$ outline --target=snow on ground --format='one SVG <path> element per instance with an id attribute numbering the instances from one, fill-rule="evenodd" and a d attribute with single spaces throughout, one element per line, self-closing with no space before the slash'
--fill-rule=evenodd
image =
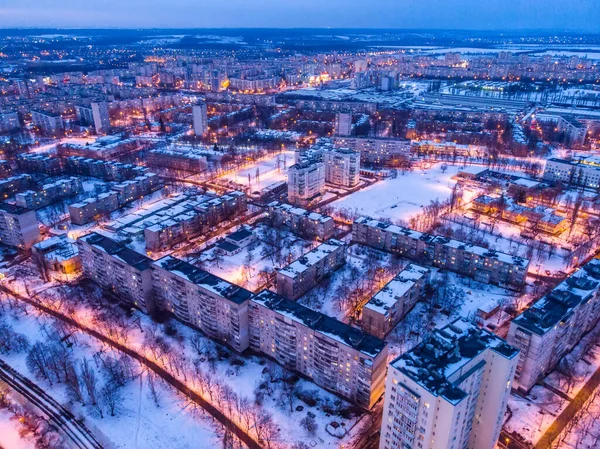
<path id="1" fill-rule="evenodd" d="M 128 448 L 161 449 L 167 448 L 188 449 L 208 449 L 219 445 L 219 438 L 211 422 L 202 417 L 191 405 L 161 383 L 156 382 L 161 394 L 160 407 L 156 407 L 149 394 L 145 374 L 127 383 L 122 389 L 122 398 L 117 416 L 112 417 L 106 412 L 103 419 L 95 415 L 89 407 L 83 407 L 79 404 L 73 404 L 72 408 L 76 416 L 83 415 L 88 426 L 101 442 L 109 442 L 109 449 Z M 46 341 L 48 337 L 41 326 L 51 323 L 48 318 L 37 318 L 35 314 L 20 315 L 18 319 L 7 319 L 15 331 L 27 335 L 31 345 L 37 341 Z M 64 385 L 56 384 L 50 385 L 46 382 L 35 378 L 29 371 L 26 364 L 26 352 L 2 357 L 22 374 L 38 383 L 48 393 L 64 405 L 69 402 Z M 91 361 L 99 351 L 110 352 L 93 339 L 78 333 L 75 337 L 77 342 L 72 348 L 75 360 L 86 358 Z M 4 443 L 3 423 L 0 423 L 0 443 Z M 12 445 L 5 446 L 12 449 Z"/>
<path id="2" fill-rule="evenodd" d="M 215 253 L 217 246 L 213 247 L 204 252 L 198 257 L 186 258 L 191 264 L 199 264 L 209 272 L 226 280 L 254 291 L 262 283 L 259 274 L 264 269 L 272 270 L 278 268 L 269 255 L 263 253 L 265 247 L 258 236 L 255 242 L 241 249 L 239 253 L 231 255 L 222 255 L 221 259 L 217 265 Z M 305 253 L 311 250 L 314 245 L 286 231 L 280 231 L 285 236 L 286 242 L 282 252 L 283 259 L 291 261 L 295 260 Z M 248 255 L 251 251 L 252 255 L 251 271 L 247 272 L 244 266 L 248 261 Z M 267 226 L 259 225 L 254 229 L 254 233 L 259 236 Z"/>
<path id="3" fill-rule="evenodd" d="M 568 404 L 567 400 L 552 392 L 544 386 L 539 385 L 534 387 L 525 398 L 513 394 L 509 398 L 508 407 L 513 415 L 505 423 L 504 427 L 509 431 L 516 431 L 528 441 L 536 443 L 543 434 L 554 421 L 559 414 Z M 564 359 L 573 363 L 571 371 L 573 380 L 571 384 L 567 383 L 564 375 L 559 373 L 559 369 L 553 370 L 543 381 L 571 397 L 574 398 L 596 370 L 600 367 L 600 349 L 598 344 L 590 344 L 590 339 L 596 339 L 600 325 L 596 325 L 596 329 L 583 337 L 581 341 Z M 586 347 L 590 348 L 582 355 Z M 559 447 L 572 447 L 567 445 Z"/>
<path id="4" fill-rule="evenodd" d="M 282 181 L 287 181 L 287 171 L 284 167 L 288 168 L 294 164 L 294 151 L 284 151 L 282 153 L 270 156 L 256 163 L 254 163 L 239 170 L 227 174 L 223 177 L 244 185 L 248 185 L 248 177 L 250 174 L 251 182 L 251 191 L 258 191 L 274 183 Z M 259 181 L 256 180 L 257 168 L 259 172 Z"/>
<path id="5" fill-rule="evenodd" d="M 379 219 L 395 221 L 400 220 L 406 220 L 422 211 L 422 207 L 429 205 L 434 200 L 447 200 L 450 196 L 455 181 L 451 179 L 459 170 L 459 166 L 447 166 L 447 170 L 443 173 L 442 164 L 436 164 L 431 169 L 421 170 L 419 169 L 408 173 L 399 172 L 398 177 L 394 179 L 385 179 L 357 192 L 351 194 L 331 204 L 332 208 L 349 212 L 355 211 L 360 215 L 367 215 Z"/>
<path id="6" fill-rule="evenodd" d="M 18 429 L 18 422 L 13 419 L 13 415 L 6 410 L 0 410 L 0 447 L 3 447 L 7 449 L 35 449 L 35 444 L 25 438 L 20 437 Z"/>

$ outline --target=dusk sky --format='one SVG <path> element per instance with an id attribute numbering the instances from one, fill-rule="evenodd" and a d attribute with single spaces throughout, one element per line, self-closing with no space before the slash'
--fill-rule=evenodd
<path id="1" fill-rule="evenodd" d="M 61 0 L 0 0 L 0 27 L 234 27 L 321 27 L 489 29 L 565 29 L 600 33 L 600 6 L 597 0 L 376 0 L 327 0 L 321 1 L 293 0 Z"/>

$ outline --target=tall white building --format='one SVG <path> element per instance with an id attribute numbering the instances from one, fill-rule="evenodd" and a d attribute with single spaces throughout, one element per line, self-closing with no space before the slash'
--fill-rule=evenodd
<path id="1" fill-rule="evenodd" d="M 208 124 L 207 109 L 206 104 L 202 104 L 193 106 L 193 124 L 194 132 L 196 136 L 201 136 L 205 135 L 208 130 Z"/>
<path id="2" fill-rule="evenodd" d="M 346 148 L 332 148 L 322 153 L 323 162 L 325 167 L 325 181 L 336 186 L 351 187 L 358 185 L 360 178 L 360 153 L 356 151 Z"/>
<path id="3" fill-rule="evenodd" d="M 352 129 L 352 113 L 345 113 L 339 112 L 336 117 L 336 122 L 335 131 L 336 135 L 341 136 L 350 136 Z"/>
<path id="4" fill-rule="evenodd" d="M 496 445 L 502 425 L 512 381 L 515 372 L 519 351 L 498 337 L 463 320 L 459 319 L 441 329 L 437 329 L 420 344 L 393 361 L 388 368 L 380 444 L 379 449 L 493 449 Z"/>
<path id="5" fill-rule="evenodd" d="M 288 201 L 293 204 L 297 204 L 304 205 L 319 197 L 324 192 L 325 186 L 325 168 L 323 162 L 311 161 L 309 160 L 300 162 L 291 166 L 288 170 Z"/>
<path id="6" fill-rule="evenodd" d="M 108 105 L 106 101 L 100 102 L 92 102 L 91 105 L 93 121 L 94 127 L 97 134 L 104 134 L 110 130 L 110 125 Z"/>

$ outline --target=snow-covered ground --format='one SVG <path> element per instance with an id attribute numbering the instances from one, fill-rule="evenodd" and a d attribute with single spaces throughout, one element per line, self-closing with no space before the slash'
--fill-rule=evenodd
<path id="1" fill-rule="evenodd" d="M 0 410 L 0 447 L 7 449 L 35 449 L 35 444 L 24 437 L 25 438 L 20 437 L 18 429 L 18 422 L 13 419 L 13 415 L 9 412 L 5 410 Z"/>
<path id="2" fill-rule="evenodd" d="M 204 252 L 198 257 L 187 258 L 191 263 L 198 264 L 211 273 L 237 285 L 243 286 L 253 291 L 261 285 L 259 273 L 264 270 L 273 270 L 279 267 L 274 259 L 270 257 L 264 244 L 261 240 L 263 232 L 268 226 L 258 225 L 253 232 L 258 236 L 255 242 L 241 249 L 239 253 L 231 255 L 222 255 L 216 264 L 216 257 L 215 252 L 218 248 L 214 247 Z M 291 261 L 295 260 L 305 253 L 311 250 L 314 244 L 304 240 L 286 231 L 281 230 L 280 232 L 284 237 L 286 243 L 282 251 L 282 266 L 288 263 L 283 261 Z M 249 259 L 249 252 L 252 254 Z"/>
<path id="3" fill-rule="evenodd" d="M 332 203 L 331 207 L 340 211 L 351 212 L 356 212 L 360 215 L 367 215 L 378 219 L 395 221 L 400 220 L 405 221 L 421 212 L 423 207 L 428 205 L 434 200 L 444 201 L 450 197 L 455 181 L 451 179 L 459 170 L 459 166 L 448 166 L 444 173 L 441 162 L 426 170 L 416 169 L 411 172 L 399 172 L 397 178 L 383 180 Z"/>
<path id="4" fill-rule="evenodd" d="M 240 184 L 247 186 L 249 175 L 250 179 L 251 191 L 258 191 L 274 183 L 282 181 L 287 181 L 287 168 L 294 164 L 294 151 L 285 151 L 283 152 L 266 158 L 256 163 L 254 163 L 239 170 L 224 175 L 224 178 L 228 179 Z M 257 180 L 257 174 L 259 175 Z"/>
<path id="5" fill-rule="evenodd" d="M 508 406 L 512 414 L 505 424 L 505 428 L 509 431 L 516 431 L 527 440 L 534 443 L 540 438 L 569 403 L 566 399 L 552 392 L 544 386 L 535 386 L 525 398 L 514 395 L 509 396 Z M 595 341 L 597 333 L 592 332 L 583 338 L 581 342 L 564 358 L 568 363 L 568 368 L 557 368 L 543 380 L 547 383 L 573 399 L 600 365 L 600 349 L 597 343 L 592 342 L 591 347 L 586 353 L 582 354 L 591 337 Z M 576 447 L 568 443 L 578 440 L 576 427 L 566 444 L 561 444 L 558 449 Z M 567 371 L 571 380 L 567 383 L 567 376 L 559 371 Z M 596 446 L 579 446 L 579 448 L 591 448 Z"/>
<path id="6" fill-rule="evenodd" d="M 25 352 L 3 356 L 4 360 L 24 375 L 42 386 L 47 392 L 64 405 L 69 404 L 75 415 L 84 417 L 85 423 L 100 441 L 106 444 L 109 449 L 127 448 L 152 449 L 167 448 L 190 449 L 195 448 L 207 449 L 218 445 L 220 439 L 212 422 L 208 420 L 189 403 L 157 381 L 160 398 L 160 407 L 156 406 L 149 394 L 149 389 L 145 373 L 141 373 L 138 378 L 128 382 L 121 390 L 122 398 L 119 404 L 117 416 L 112 417 L 107 412 L 102 419 L 89 407 L 69 400 L 64 384 L 50 384 L 43 380 L 37 379 L 28 371 Z M 11 317 L 4 318 L 13 326 L 15 331 L 26 335 L 31 345 L 37 341 L 47 341 L 49 328 L 44 331 L 43 326 L 48 326 L 52 323 L 48 318 L 38 317 L 31 308 L 28 315 L 19 314 L 18 319 Z M 93 339 L 81 334 L 75 334 L 72 350 L 74 358 L 93 360 L 95 355 L 108 355 L 112 352 Z M 30 445 L 19 446 L 5 443 L 3 428 L 12 424 L 0 422 L 0 442 L 7 448 L 29 449 Z"/>

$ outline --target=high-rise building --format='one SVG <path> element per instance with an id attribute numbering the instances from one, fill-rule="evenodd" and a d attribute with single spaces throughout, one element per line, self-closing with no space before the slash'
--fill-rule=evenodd
<path id="1" fill-rule="evenodd" d="M 600 318 L 600 260 L 594 258 L 511 322 L 507 338 L 511 344 L 521 349 L 515 377 L 515 388 L 523 392 L 528 392 L 537 382 L 542 377 L 554 368 L 562 357 L 574 348 L 585 332 L 593 328 Z"/>
<path id="2" fill-rule="evenodd" d="M 50 135 L 56 135 L 64 130 L 64 122 L 61 115 L 52 112 L 46 111 L 36 110 L 32 110 L 31 113 L 33 123 L 42 133 Z"/>
<path id="3" fill-rule="evenodd" d="M 316 199 L 324 192 L 325 186 L 325 168 L 322 162 L 308 160 L 292 165 L 288 170 L 288 201 L 293 204 L 298 204 L 302 205 L 307 204 Z"/>
<path id="4" fill-rule="evenodd" d="M 101 287 L 114 293 L 123 303 L 134 306 L 145 312 L 153 311 L 153 291 L 151 267 L 151 259 L 129 248 L 125 244 L 94 232 L 77 239 L 77 244 L 83 268 L 84 276 L 98 283 Z"/>
<path id="5" fill-rule="evenodd" d="M 156 305 L 159 309 L 174 315 L 180 320 L 203 331 L 206 335 L 228 345 L 240 353 L 248 347 L 248 300 L 253 296 L 251 292 L 228 282 L 206 271 L 200 269 L 188 263 L 170 256 L 166 256 L 154 262 L 152 266 Z"/>
<path id="6" fill-rule="evenodd" d="M 193 126 L 194 132 L 196 136 L 204 136 L 208 130 L 208 124 L 207 109 L 206 104 L 201 104 L 193 106 Z"/>
<path id="7" fill-rule="evenodd" d="M 350 136 L 352 132 L 352 114 L 350 113 L 338 112 L 336 116 L 336 120 L 335 131 L 336 135 L 341 136 Z"/>
<path id="8" fill-rule="evenodd" d="M 248 306 L 249 310 L 250 349 L 272 358 L 285 367 L 300 373 L 312 380 L 315 384 L 340 395 L 366 409 L 370 409 L 383 394 L 388 349 L 385 342 L 333 318 L 286 299 L 268 290 L 263 290 L 251 299 Z"/>
<path id="9" fill-rule="evenodd" d="M 387 374 L 380 443 L 379 449 L 492 449 L 496 446 L 503 421 L 512 380 L 515 372 L 519 351 L 500 338 L 463 320 L 459 319 L 445 327 L 435 330 L 418 345 L 390 363 Z"/>
<path id="10" fill-rule="evenodd" d="M 107 102 L 104 101 L 100 102 L 92 102 L 91 105 L 93 121 L 94 127 L 97 134 L 102 134 L 107 133 L 110 129 L 110 123 L 108 106 Z"/>
<path id="11" fill-rule="evenodd" d="M 10 246 L 26 249 L 28 249 L 41 239 L 39 227 L 36 215 L 34 211 L 0 201 L 0 243 Z"/>
<path id="12" fill-rule="evenodd" d="M 325 182 L 331 184 L 338 186 L 351 188 L 357 186 L 360 180 L 360 153 L 356 151 L 346 148 L 339 148 L 331 147 L 330 149 L 323 151 L 322 155 L 325 171 Z"/>

